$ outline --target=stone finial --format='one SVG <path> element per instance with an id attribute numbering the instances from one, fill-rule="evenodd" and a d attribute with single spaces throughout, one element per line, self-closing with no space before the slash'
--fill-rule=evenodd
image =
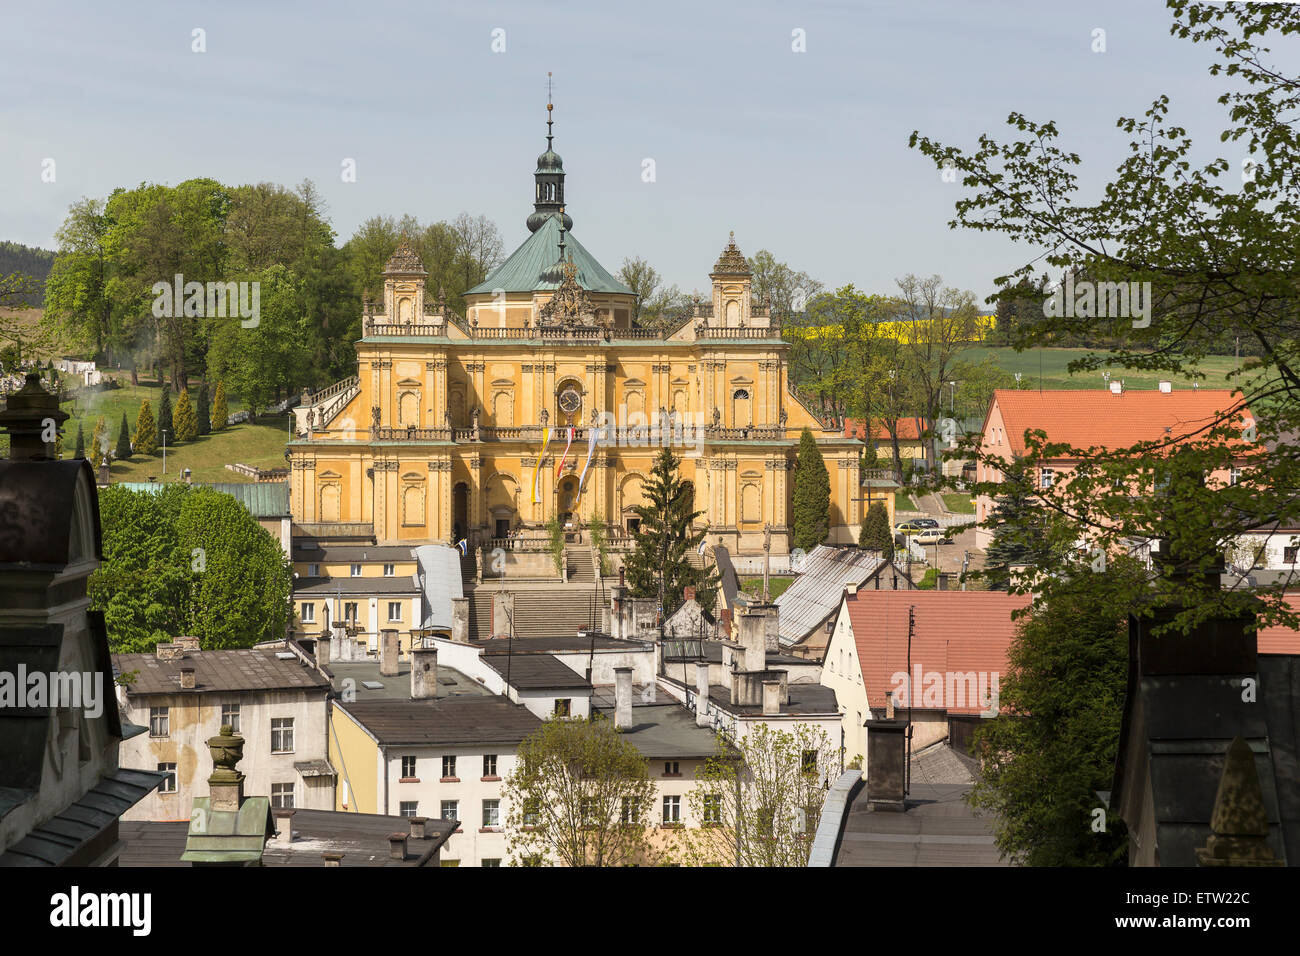
<path id="1" fill-rule="evenodd" d="M 1267 843 L 1268 824 L 1261 786 L 1253 752 L 1243 737 L 1237 736 L 1228 748 L 1210 822 L 1212 832 L 1205 846 L 1196 850 L 1198 866 L 1283 866 Z"/>
<path id="2" fill-rule="evenodd" d="M 222 725 L 218 734 L 208 739 L 207 744 L 215 767 L 208 779 L 210 790 L 210 809 L 237 811 L 242 803 L 244 775 L 235 768 L 241 759 L 246 739 L 234 732 L 230 725 Z"/>
<path id="3" fill-rule="evenodd" d="M 9 395 L 5 411 L 0 412 L 0 426 L 8 430 L 10 437 L 10 459 L 15 460 L 27 460 L 53 458 L 54 443 L 43 440 L 51 422 L 58 429 L 70 416 L 59 408 L 58 398 L 42 387 L 39 373 L 34 371 L 26 374 L 24 387 Z"/>

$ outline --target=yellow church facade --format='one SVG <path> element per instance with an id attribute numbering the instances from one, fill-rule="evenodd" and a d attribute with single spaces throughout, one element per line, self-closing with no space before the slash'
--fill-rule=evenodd
<path id="1" fill-rule="evenodd" d="M 383 301 L 365 305 L 356 376 L 309 397 L 298 410 L 298 436 L 289 444 L 291 506 L 295 522 L 318 534 L 363 532 L 379 545 L 467 541 L 470 549 L 541 528 L 554 515 L 578 530 L 596 515 L 623 531 L 634 530 L 655 457 L 665 445 L 681 460 L 681 477 L 691 484 L 710 544 L 726 545 L 733 554 L 761 553 L 765 526 L 771 525 L 773 552 L 789 549 L 794 467 L 801 431 L 807 426 L 818 440 L 831 479 L 830 542 L 854 543 L 860 521 L 860 446 L 802 399 L 789 384 L 788 344 L 766 307 L 753 297 L 750 270 L 732 238 L 710 272 L 712 296 L 665 329 L 640 328 L 632 321 L 637 298 L 576 241 L 564 204 L 564 171 L 549 144 L 538 160 L 529 238 L 480 285 L 466 292 L 463 318 L 427 294 L 424 267 L 409 246 L 399 247 L 385 267 Z"/>

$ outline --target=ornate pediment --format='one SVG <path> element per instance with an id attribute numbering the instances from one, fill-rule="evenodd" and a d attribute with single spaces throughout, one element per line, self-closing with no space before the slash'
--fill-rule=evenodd
<path id="1" fill-rule="evenodd" d="M 539 325 L 546 327 L 588 327 L 607 326 L 608 322 L 601 322 L 586 292 L 577 281 L 575 264 L 570 260 L 563 264 L 563 280 L 551 298 L 539 311 Z"/>

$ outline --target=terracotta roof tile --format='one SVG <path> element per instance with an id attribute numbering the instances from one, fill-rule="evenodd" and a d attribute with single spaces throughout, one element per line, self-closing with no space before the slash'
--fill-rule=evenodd
<path id="1" fill-rule="evenodd" d="M 1051 442 L 1066 442 L 1077 448 L 1121 449 L 1140 442 L 1162 439 L 1170 427 L 1174 436 L 1187 434 L 1209 427 L 1218 414 L 1237 405 L 1241 398 L 1228 389 L 1177 390 L 1167 393 L 1156 390 L 1124 390 L 1120 395 L 1104 390 L 999 390 L 994 391 L 994 400 L 1001 412 L 1008 439 L 1015 454 L 1025 454 L 1024 432 L 1030 429 L 1043 429 Z"/>
<path id="2" fill-rule="evenodd" d="M 1300 630 L 1275 625 L 1259 629 L 1257 640 L 1257 649 L 1259 654 L 1277 654 L 1300 655 Z M 1300 612 L 1300 593 L 1287 593 L 1284 598 L 1293 611 Z"/>
<path id="3" fill-rule="evenodd" d="M 912 672 L 968 672 L 998 673 L 999 678 L 1008 671 L 1007 652 L 1017 627 L 1010 614 L 1030 604 L 1031 596 L 989 591 L 881 591 L 867 590 L 846 599 L 864 685 L 871 707 L 882 707 L 895 686 L 891 675 L 908 672 L 908 609 L 915 605 L 915 626 L 911 651 Z M 947 706 L 949 713 L 980 713 L 978 701 L 972 706 Z M 915 706 L 920 706 L 924 683 L 916 689 Z"/>
<path id="4" fill-rule="evenodd" d="M 898 438 L 900 442 L 920 440 L 920 432 L 923 420 L 915 417 L 899 418 L 897 424 Z M 861 439 L 865 438 L 865 424 L 863 420 L 849 418 L 845 420 L 844 437 Z M 877 422 L 872 431 L 872 439 L 878 441 L 887 441 L 892 440 L 889 431 L 882 422 Z"/>

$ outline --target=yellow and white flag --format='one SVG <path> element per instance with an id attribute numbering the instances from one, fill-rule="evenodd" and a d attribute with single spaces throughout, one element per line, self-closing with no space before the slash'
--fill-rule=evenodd
<path id="1" fill-rule="evenodd" d="M 551 430 L 547 425 L 542 428 L 542 445 L 536 462 L 533 480 L 533 488 L 532 503 L 539 503 L 541 494 L 540 489 L 541 463 L 544 458 L 549 441 Z"/>

